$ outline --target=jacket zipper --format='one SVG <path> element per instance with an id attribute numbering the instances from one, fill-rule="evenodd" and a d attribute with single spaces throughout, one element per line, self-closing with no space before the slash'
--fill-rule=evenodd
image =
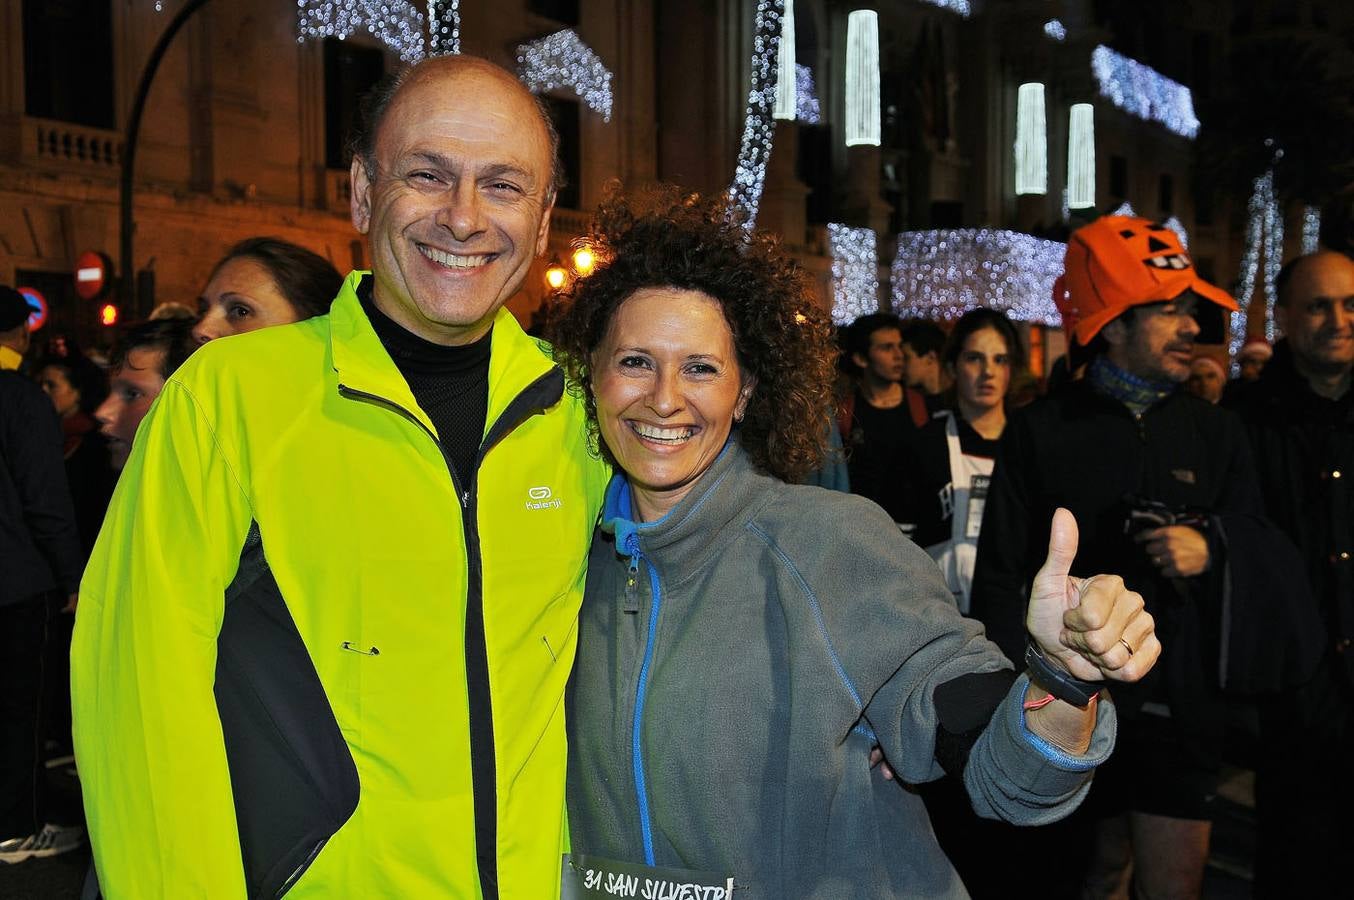
<path id="1" fill-rule="evenodd" d="M 661 603 L 661 587 L 656 569 L 651 563 L 647 567 L 649 572 L 651 591 L 651 604 L 644 655 L 636 691 L 635 709 L 632 730 L 632 766 L 636 788 L 642 842 L 646 865 L 656 866 L 653 842 L 651 816 L 643 756 L 642 726 L 649 672 L 655 649 L 656 631 Z M 642 558 L 637 535 L 630 533 L 625 549 L 631 554 L 629 570 L 632 575 L 628 580 L 633 585 L 633 574 L 637 572 L 639 562 Z M 627 593 L 633 591 L 633 587 L 628 585 Z"/>
<path id="2" fill-rule="evenodd" d="M 338 384 L 339 395 L 387 408 L 414 423 L 433 441 L 443 458 L 460 503 L 466 554 L 467 582 L 465 654 L 470 713 L 471 768 L 478 876 L 483 900 L 498 900 L 496 747 L 494 741 L 492 697 L 490 693 L 487 640 L 484 627 L 482 562 L 475 507 L 478 470 L 487 452 L 528 417 L 551 406 L 563 393 L 563 376 L 553 367 L 521 390 L 488 429 L 476 455 L 468 487 L 461 487 L 452 461 L 436 435 L 405 407 L 381 396 Z"/>

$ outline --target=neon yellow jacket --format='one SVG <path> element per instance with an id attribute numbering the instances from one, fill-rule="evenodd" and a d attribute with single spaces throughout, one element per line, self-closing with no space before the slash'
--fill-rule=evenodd
<path id="1" fill-rule="evenodd" d="M 426 417 L 373 331 L 354 292 L 364 272 L 351 274 L 328 316 L 213 342 L 197 352 L 170 380 L 139 432 L 84 578 L 72 652 L 75 742 L 98 873 L 108 898 L 502 897 L 535 900 L 556 896 L 565 846 L 563 694 L 572 664 L 588 543 L 607 479 L 605 465 L 587 453 L 583 411 L 542 348 L 503 310 L 493 326 L 486 433 L 474 484 L 457 487 Z"/>

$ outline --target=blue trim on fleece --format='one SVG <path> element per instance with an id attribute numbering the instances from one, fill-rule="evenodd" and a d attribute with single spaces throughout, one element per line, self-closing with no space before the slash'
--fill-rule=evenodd
<path id="1" fill-rule="evenodd" d="M 1030 685 L 1027 681 L 1021 704 L 1009 703 L 1010 714 L 1015 717 L 1016 733 L 1040 753 L 1046 760 L 1064 771 L 1083 772 L 1093 770 L 1102 760 L 1084 756 L 1073 756 L 1052 744 L 1030 730 L 1026 721 L 1026 712 L 1023 707 L 1024 700 L 1028 693 Z M 1100 711 L 1096 710 L 1097 724 Z"/>
<path id="2" fill-rule="evenodd" d="M 650 563 L 648 567 L 652 598 L 645 649 L 638 682 L 632 729 L 632 767 L 636 788 L 643 845 L 646 865 L 656 866 L 653 844 L 651 816 L 643 758 L 642 728 L 649 673 L 656 645 L 656 632 L 661 604 L 661 585 L 656 568 Z M 644 558 L 639 542 L 639 532 L 654 528 L 667 521 L 673 510 L 654 522 L 638 523 L 634 521 L 633 500 L 628 481 L 623 472 L 617 472 L 608 485 L 604 498 L 602 517 L 602 528 L 615 534 L 617 550 L 629 556 L 631 572 L 637 571 L 638 562 Z M 694 514 L 718 487 L 722 477 L 707 489 L 686 514 Z M 721 450 L 720 457 L 729 451 L 733 441 L 731 437 Z"/>
<path id="3" fill-rule="evenodd" d="M 656 866 L 653 844 L 652 827 L 642 749 L 642 725 L 649 673 L 654 654 L 656 631 L 661 603 L 661 588 L 656 569 L 650 564 L 649 569 L 652 597 L 645 651 L 638 682 L 632 729 L 632 760 L 638 800 L 642 839 L 646 865 Z M 641 558 L 637 536 L 631 532 L 629 542 L 633 560 Z"/>

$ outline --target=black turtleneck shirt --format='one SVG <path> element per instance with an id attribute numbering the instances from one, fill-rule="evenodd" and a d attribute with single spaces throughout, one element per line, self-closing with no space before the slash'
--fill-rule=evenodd
<path id="1" fill-rule="evenodd" d="M 432 422 L 445 455 L 450 460 L 460 492 L 469 490 L 476 465 L 477 454 L 484 434 L 488 397 L 488 374 L 492 331 L 473 343 L 462 346 L 446 346 L 430 342 L 412 333 L 385 315 L 372 301 L 371 279 L 363 280 L 358 292 L 364 310 L 381 342 L 409 386 L 416 401 Z"/>

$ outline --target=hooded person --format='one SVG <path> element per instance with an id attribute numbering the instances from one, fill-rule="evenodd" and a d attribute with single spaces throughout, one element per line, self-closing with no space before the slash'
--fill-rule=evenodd
<path id="1" fill-rule="evenodd" d="M 1181 389 L 1194 359 L 1199 315 L 1210 307 L 1233 312 L 1238 306 L 1227 293 L 1201 278 L 1175 233 L 1161 224 L 1137 217 L 1108 216 L 1074 231 L 1054 294 L 1068 333 L 1090 359 L 1085 377 L 1013 414 L 999 445 L 974 574 L 972 611 L 1008 655 L 1024 652 L 1020 623 L 1032 571 L 1023 559 L 1038 540 L 1040 520 L 1059 505 L 1070 509 L 1085 526 L 1073 572 L 1119 572 L 1159 623 L 1165 652 L 1154 676 L 1121 692 L 1121 753 L 1098 775 L 1084 813 L 1102 822 L 1085 888 L 1091 897 L 1110 893 L 1127 879 L 1128 866 L 1146 895 L 1198 896 L 1208 849 L 1211 803 L 1218 779 L 1224 714 L 1222 687 L 1281 683 L 1288 674 L 1286 658 L 1257 659 L 1244 628 L 1253 621 L 1251 603 L 1305 585 L 1291 545 L 1261 518 L 1261 498 L 1246 436 L 1235 416 Z"/>

